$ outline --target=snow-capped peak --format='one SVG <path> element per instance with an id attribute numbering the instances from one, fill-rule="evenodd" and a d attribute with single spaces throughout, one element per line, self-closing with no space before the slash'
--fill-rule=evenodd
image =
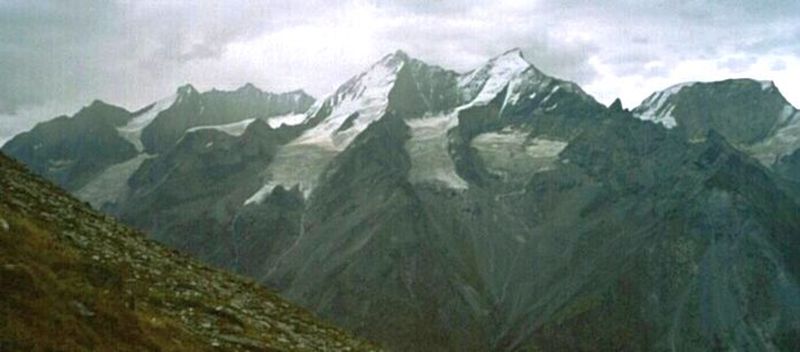
<path id="1" fill-rule="evenodd" d="M 329 162 L 371 124 L 385 115 L 389 100 L 389 94 L 393 88 L 399 72 L 409 59 L 401 50 L 385 56 L 366 71 L 353 77 L 326 98 L 319 101 L 309 110 L 303 123 L 325 111 L 325 116 L 314 126 L 305 131 L 301 136 L 281 148 L 265 172 L 268 176 L 263 186 L 244 202 L 245 205 L 259 203 L 269 195 L 275 187 L 282 186 L 287 189 L 297 186 L 306 198 L 317 184 L 317 179 Z M 267 121 L 273 126 L 289 123 L 294 124 L 300 121 L 295 115 L 284 118 Z"/>
<path id="2" fill-rule="evenodd" d="M 389 96 L 395 86 L 399 73 L 408 64 L 412 79 L 418 79 L 414 75 L 414 65 L 419 63 L 400 50 L 385 56 L 364 72 L 353 77 L 327 97 L 319 101 L 309 110 L 303 123 L 311 125 L 302 135 L 279 149 L 273 161 L 265 171 L 264 186 L 246 200 L 245 204 L 259 203 L 269 195 L 275 187 L 281 186 L 287 189 L 297 186 L 306 198 L 310 195 L 326 166 L 337 154 L 346 149 L 357 136 L 385 115 L 389 106 Z M 514 104 L 523 95 L 531 98 L 539 93 L 546 98 L 562 90 L 583 93 L 570 83 L 559 81 L 544 75 L 523 58 L 521 50 L 513 49 L 490 60 L 475 70 L 462 74 L 453 74 L 450 81 L 443 80 L 454 85 L 445 89 L 425 87 L 425 73 L 415 82 L 421 94 L 439 94 L 443 91 L 456 90 L 461 94 L 442 104 L 448 107 L 438 112 L 445 115 L 428 116 L 418 121 L 408 122 L 414 140 L 430 146 L 438 167 L 431 173 L 426 170 L 414 175 L 415 181 L 436 180 L 458 189 L 468 188 L 466 181 L 460 180 L 451 161 L 445 161 L 450 157 L 447 148 L 447 131 L 458 125 L 458 112 L 473 106 L 486 105 L 504 92 L 504 104 Z M 414 173 L 431 164 L 418 162 L 427 155 L 417 155 L 411 152 Z M 276 119 L 270 123 L 275 126 L 279 123 Z M 290 121 L 297 122 L 293 116 Z"/>
<path id="3" fill-rule="evenodd" d="M 491 59 L 490 58 L 490 62 L 494 61 L 511 60 L 517 61 L 521 60 L 526 65 L 531 66 L 525 59 L 521 49 L 517 47 L 515 47 Z"/>
<path id="4" fill-rule="evenodd" d="M 533 67 L 523 56 L 521 49 L 512 49 L 490 60 L 486 66 L 491 67 L 491 71 L 497 74 L 508 73 L 520 73 L 528 69 Z"/>
<path id="5" fill-rule="evenodd" d="M 525 60 L 520 49 L 515 48 L 504 53 L 490 60 L 485 64 L 479 68 L 465 74 L 459 80 L 459 86 L 466 101 L 469 101 L 471 105 L 483 105 L 494 99 L 501 91 L 507 87 L 511 88 L 519 79 L 522 74 L 529 70 L 535 70 L 531 64 Z"/>
<path id="6" fill-rule="evenodd" d="M 384 114 L 388 105 L 389 94 L 400 70 L 408 60 L 408 56 L 400 50 L 386 56 L 370 67 L 370 69 L 352 78 L 311 110 L 308 117 L 316 116 L 318 111 L 324 107 L 331 108 L 330 114 L 321 122 L 301 135 L 293 144 L 315 144 L 336 150 L 343 150 L 360 133 Z"/>

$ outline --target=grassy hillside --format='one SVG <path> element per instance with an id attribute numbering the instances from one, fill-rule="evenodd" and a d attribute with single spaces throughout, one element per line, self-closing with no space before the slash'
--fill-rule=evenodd
<path id="1" fill-rule="evenodd" d="M 293 306 L 249 280 L 205 266 L 144 238 L 142 234 L 117 223 L 110 218 L 96 212 L 48 182 L 31 174 L 19 164 L 0 154 L 0 350 L 74 351 L 79 350 L 114 351 L 315 351 L 323 350 L 368 351 L 376 348 L 320 321 L 304 310 Z"/>

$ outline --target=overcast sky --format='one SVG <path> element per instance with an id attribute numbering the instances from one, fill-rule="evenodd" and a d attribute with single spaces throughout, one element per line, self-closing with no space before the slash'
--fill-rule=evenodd
<path id="1" fill-rule="evenodd" d="M 778 87 L 795 106 L 800 106 L 800 0 L 608 0 L 514 1 L 492 0 L 459 1 L 411 0 L 377 1 L 287 0 L 163 1 L 0 0 L 0 142 L 41 120 L 73 113 L 96 98 L 134 110 L 173 92 L 179 84 L 190 83 L 202 91 L 213 87 L 230 90 L 250 81 L 264 90 L 279 92 L 301 88 L 320 98 L 385 54 L 400 49 L 421 60 L 463 72 L 511 48 L 520 47 L 528 60 L 546 73 L 576 82 L 601 102 L 608 103 L 620 96 L 626 108 L 635 106 L 651 92 L 679 82 L 744 77 L 775 81 Z"/>

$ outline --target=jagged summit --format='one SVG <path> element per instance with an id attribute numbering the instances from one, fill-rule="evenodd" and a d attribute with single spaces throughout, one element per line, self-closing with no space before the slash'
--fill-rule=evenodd
<path id="1" fill-rule="evenodd" d="M 249 92 L 260 93 L 263 91 L 257 87 L 252 83 L 248 82 L 236 89 L 236 92 Z"/>
<path id="2" fill-rule="evenodd" d="M 478 70 L 488 67 L 499 66 L 515 70 L 522 71 L 531 67 L 533 67 L 533 65 L 525 59 L 521 49 L 517 48 L 513 48 L 488 60 L 485 64 L 478 68 Z"/>
<path id="3" fill-rule="evenodd" d="M 342 150 L 358 133 L 382 116 L 388 103 L 389 95 L 397 78 L 397 74 L 410 58 L 405 53 L 399 50 L 394 53 L 386 55 L 367 70 L 353 77 L 340 87 L 333 93 L 316 105 L 309 113 L 309 117 L 322 118 L 317 125 L 303 134 L 295 144 L 316 144 L 323 145 L 327 148 Z M 324 113 L 324 117 L 319 113 Z"/>
<path id="4" fill-rule="evenodd" d="M 416 60 L 416 58 L 412 57 L 408 52 L 402 49 L 398 49 L 394 51 L 386 54 L 378 61 L 383 61 L 390 58 L 396 58 L 406 60 Z M 524 54 L 522 50 L 518 47 L 514 47 L 505 51 L 500 54 L 493 57 L 486 61 L 492 61 L 500 58 L 507 57 L 518 57 L 524 59 Z"/>
<path id="5" fill-rule="evenodd" d="M 303 95 L 308 96 L 310 97 L 311 95 L 303 89 L 294 89 L 283 94 L 296 95 Z"/>
<path id="6" fill-rule="evenodd" d="M 176 92 L 178 95 L 187 96 L 187 95 L 200 94 L 192 84 L 187 83 L 177 88 Z"/>
<path id="7" fill-rule="evenodd" d="M 373 65 L 371 69 L 373 69 L 378 66 L 393 67 L 399 67 L 408 62 L 411 58 L 408 54 L 401 50 L 396 51 L 386 55 L 380 60 Z"/>
<path id="8" fill-rule="evenodd" d="M 621 102 L 620 98 L 616 98 L 609 107 L 609 111 L 610 110 L 614 112 L 622 112 L 623 110 L 622 102 Z"/>
<path id="9" fill-rule="evenodd" d="M 353 141 L 373 124 L 388 116 L 401 118 L 409 124 L 413 136 L 435 134 L 437 142 L 427 141 L 423 143 L 436 143 L 436 153 L 445 169 L 423 177 L 416 174 L 410 178 L 427 183 L 431 178 L 461 189 L 466 189 L 466 182 L 458 181 L 447 147 L 447 132 L 457 126 L 459 112 L 486 106 L 496 100 L 501 101 L 500 114 L 520 114 L 514 111 L 535 108 L 545 112 L 556 112 L 563 99 L 576 100 L 578 106 L 588 105 L 577 110 L 590 111 L 602 108 L 574 84 L 544 75 L 523 58 L 521 50 L 516 48 L 495 57 L 473 70 L 462 74 L 441 68 L 410 57 L 401 50 L 386 55 L 363 72 L 354 76 L 317 104 L 307 114 L 305 125 L 309 127 L 297 138 L 279 150 L 275 160 L 264 174 L 268 175 L 264 186 L 245 202 L 258 203 L 280 184 L 286 190 L 298 185 L 307 197 L 315 186 L 318 176 L 335 156 L 348 148 Z M 315 159 L 306 163 L 316 166 L 296 170 L 297 155 Z M 416 155 L 416 148 L 411 159 L 426 159 L 427 155 Z"/>
<path id="10" fill-rule="evenodd" d="M 114 106 L 112 105 L 107 103 L 102 100 L 98 99 L 94 99 L 88 106 L 89 108 L 96 107 L 101 107 L 110 106 Z"/>
<path id="11" fill-rule="evenodd" d="M 518 49 L 513 49 L 491 59 L 480 67 L 465 74 L 459 78 L 459 86 L 463 92 L 465 98 L 469 100 L 473 100 L 474 104 L 484 104 L 490 101 L 504 89 L 513 90 L 515 85 L 519 83 L 537 81 L 544 76 L 522 57 L 522 52 Z M 525 72 L 531 73 L 526 77 L 522 77 Z"/>
<path id="12" fill-rule="evenodd" d="M 90 115 L 95 115 L 100 118 L 113 116 L 122 114 L 122 115 L 130 113 L 126 109 L 106 102 L 100 99 L 94 99 L 91 103 L 87 105 L 82 107 L 73 117 L 83 116 Z M 120 119 L 116 118 L 114 124 L 120 123 Z"/>
<path id="13" fill-rule="evenodd" d="M 220 89 L 215 87 L 206 92 L 200 93 L 203 95 L 238 94 L 256 96 L 268 96 L 283 97 L 281 96 L 289 97 L 294 100 L 312 100 L 315 98 L 303 89 L 295 89 L 284 92 L 272 92 L 263 90 L 253 83 L 251 82 L 247 82 L 232 90 Z"/>
<path id="14" fill-rule="evenodd" d="M 518 62 L 521 61 L 528 66 L 532 66 L 532 63 L 528 62 L 520 48 L 512 48 L 493 58 L 489 61 L 514 61 Z"/>
<path id="15" fill-rule="evenodd" d="M 399 49 L 397 50 L 391 54 L 388 55 L 405 61 L 411 59 L 411 57 L 404 51 L 401 49 Z"/>

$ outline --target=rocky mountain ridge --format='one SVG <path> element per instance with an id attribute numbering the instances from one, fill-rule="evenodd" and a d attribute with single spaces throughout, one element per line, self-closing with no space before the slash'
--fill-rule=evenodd
<path id="1" fill-rule="evenodd" d="M 800 233 L 798 202 L 790 179 L 799 159 L 792 143 L 794 114 L 782 118 L 786 103 L 775 87 L 748 80 L 686 85 L 655 94 L 632 111 L 601 105 L 573 83 L 547 76 L 525 60 L 519 50 L 511 50 L 468 72 L 460 73 L 424 63 L 400 51 L 389 54 L 302 113 L 261 118 L 198 124 L 145 145 L 157 152 L 136 165 L 120 165 L 94 181 L 89 200 L 169 246 L 252 277 L 327 318 L 397 350 L 707 350 L 712 349 L 783 350 L 795 348 L 800 324 L 797 252 Z M 780 163 L 768 163 L 761 155 L 778 151 Z M 122 189 L 112 187 L 110 180 L 126 180 Z M 761 152 L 755 147 L 765 144 L 781 146 Z"/>
<path id="2" fill-rule="evenodd" d="M 676 128 L 686 134 L 689 139 L 701 138 L 712 129 L 720 133 L 733 144 L 741 148 L 767 166 L 771 166 L 800 147 L 800 111 L 787 102 L 773 82 L 742 79 L 733 79 L 716 82 L 693 82 L 680 84 L 659 92 L 654 93 L 633 110 L 634 116 L 641 119 L 654 121 L 662 124 L 668 128 Z"/>
<path id="3" fill-rule="evenodd" d="M 284 119 L 306 110 L 315 100 L 301 90 L 280 94 L 262 92 L 250 83 L 234 91 L 212 91 L 200 93 L 191 85 L 180 86 L 173 95 L 133 112 L 96 100 L 71 117 L 63 116 L 37 125 L 32 130 L 18 135 L 3 146 L 5 152 L 25 162 L 36 172 L 73 192 L 77 192 L 93 180 L 102 177 L 101 173 L 111 167 L 136 170 L 143 161 L 169 149 L 190 129 L 207 125 L 221 125 L 240 122 L 249 119 Z"/>

